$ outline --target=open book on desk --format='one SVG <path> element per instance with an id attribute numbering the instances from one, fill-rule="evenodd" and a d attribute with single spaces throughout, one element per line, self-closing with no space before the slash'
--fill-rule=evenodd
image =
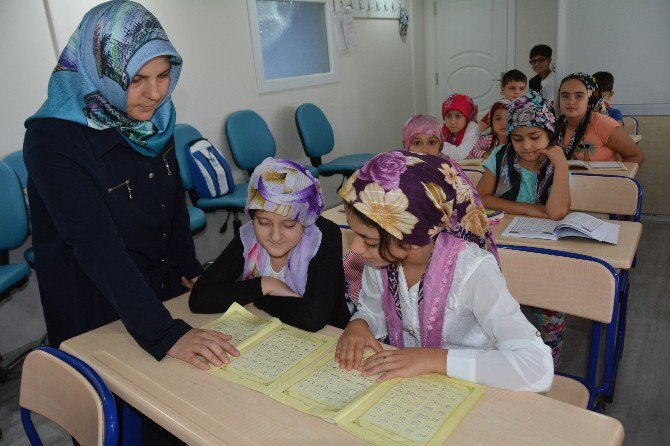
<path id="1" fill-rule="evenodd" d="M 286 405 L 336 424 L 360 438 L 377 445 L 441 445 L 484 393 L 486 387 L 436 374 L 429 374 L 406 379 L 399 378 L 382 383 L 376 383 L 377 376 L 363 377 L 360 372 L 341 369 L 334 359 L 336 338 L 303 331 L 281 323 L 278 319 L 255 316 L 236 303 L 221 318 L 203 327 L 233 335 L 231 342 L 240 350 L 240 355 L 224 367 L 210 369 L 215 375 L 261 392 Z M 364 358 L 371 356 L 374 352 L 366 350 Z"/>
<path id="2" fill-rule="evenodd" d="M 555 240 L 564 237 L 574 236 L 592 239 L 613 244 L 618 244 L 619 229 L 618 225 L 604 221 L 587 214 L 579 212 L 571 212 L 566 217 L 559 221 L 548 219 L 518 216 L 516 216 L 503 232 L 501 236 Z"/>
<path id="3" fill-rule="evenodd" d="M 572 160 L 567 161 L 569 169 L 573 169 L 600 170 L 621 170 L 626 171 L 627 169 L 623 163 L 619 161 L 594 161 Z"/>

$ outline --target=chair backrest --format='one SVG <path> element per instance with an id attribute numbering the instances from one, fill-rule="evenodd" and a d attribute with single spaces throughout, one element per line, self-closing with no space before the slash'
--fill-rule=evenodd
<path id="1" fill-rule="evenodd" d="M 331 152 L 334 146 L 334 137 L 333 130 L 327 118 L 320 108 L 310 103 L 306 103 L 299 106 L 295 113 L 295 119 L 301 141 L 306 155 L 311 158 L 318 158 Z"/>
<path id="2" fill-rule="evenodd" d="M 19 180 L 22 188 L 27 188 L 28 174 L 25 164 L 22 150 L 8 154 L 2 161 L 8 165 L 13 169 Z"/>
<path id="3" fill-rule="evenodd" d="M 188 124 L 176 124 L 174 130 L 173 136 L 174 134 L 175 151 L 179 167 L 182 184 L 185 190 L 190 191 L 194 188 L 191 169 L 187 159 L 189 147 L 193 141 L 202 138 L 202 136 L 200 132 L 192 126 Z"/>
<path id="4" fill-rule="evenodd" d="M 118 444 L 118 418 L 113 396 L 99 376 L 86 364 L 77 358 L 62 351 L 49 347 L 39 347 L 27 356 L 23 366 L 20 389 L 19 404 L 21 408 L 23 425 L 32 444 L 39 444 L 39 438 L 30 417 L 30 412 L 38 413 L 55 422 L 63 428 L 82 445 L 102 445 L 109 446 Z"/>
<path id="5" fill-rule="evenodd" d="M 275 141 L 267 124 L 262 117 L 252 110 L 241 110 L 231 114 L 226 121 L 225 127 L 226 131 L 226 135 L 232 155 L 237 166 L 245 170 L 250 174 L 266 157 L 274 157 L 276 153 L 276 146 Z"/>
<path id="6" fill-rule="evenodd" d="M 463 169 L 463 171 L 467 176 L 475 187 L 477 187 L 478 183 L 480 180 L 483 174 L 483 172 L 478 170 L 468 169 Z"/>
<path id="7" fill-rule="evenodd" d="M 607 263 L 592 257 L 559 251 L 519 246 L 497 245 L 501 268 L 511 294 L 519 303 L 549 310 L 562 312 L 594 321 L 608 323 L 612 320 L 613 307 L 615 295 L 619 291 L 616 273 Z"/>
<path id="8" fill-rule="evenodd" d="M 624 130 L 625 130 L 627 134 L 631 134 L 638 135 L 639 133 L 639 122 L 636 117 L 628 116 L 623 116 Z"/>
<path id="9" fill-rule="evenodd" d="M 24 198 L 20 182 L 13 169 L 3 162 L 0 162 L 0 250 L 5 250 L 14 249 L 20 246 L 26 239 L 28 232 L 28 223 Z"/>
<path id="10" fill-rule="evenodd" d="M 597 175 L 573 173 L 570 188 L 571 210 L 585 212 L 632 216 L 634 221 L 640 221 L 642 201 L 642 187 L 637 180 L 623 176 L 609 175 Z"/>

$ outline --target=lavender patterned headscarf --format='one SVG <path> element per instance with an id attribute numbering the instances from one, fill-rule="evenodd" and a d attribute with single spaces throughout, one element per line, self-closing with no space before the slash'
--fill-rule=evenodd
<path id="1" fill-rule="evenodd" d="M 344 200 L 396 238 L 413 245 L 424 246 L 434 241 L 434 247 L 429 264 L 421 280 L 418 305 L 422 347 L 440 347 L 444 312 L 452 282 L 456 260 L 469 241 L 498 256 L 482 204 L 472 184 L 457 164 L 439 157 L 402 151 L 391 151 L 375 156 L 349 178 L 338 193 Z M 397 283 L 398 274 L 396 265 L 388 265 L 382 273 L 383 286 L 382 301 L 391 344 L 398 347 L 403 347 L 402 315 Z"/>
<path id="2" fill-rule="evenodd" d="M 319 181 L 313 177 L 305 167 L 290 160 L 276 159 L 268 157 L 254 171 L 250 179 L 247 201 L 244 211 L 249 215 L 249 210 L 262 210 L 295 220 L 304 227 L 303 235 L 299 243 L 291 252 L 287 261 L 285 273 L 286 283 L 289 287 L 300 295 L 304 294 L 309 263 L 316 254 L 321 243 L 322 233 L 314 223 L 323 210 L 324 202 Z M 243 255 L 245 262 L 242 276 L 243 280 L 263 276 L 268 262 L 268 253 L 258 241 L 253 226 L 253 220 L 240 227 L 240 235 L 244 249 Z"/>

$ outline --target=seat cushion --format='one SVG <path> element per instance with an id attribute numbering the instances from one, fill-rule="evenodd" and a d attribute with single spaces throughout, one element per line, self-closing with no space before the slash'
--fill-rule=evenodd
<path id="1" fill-rule="evenodd" d="M 191 232 L 196 231 L 200 229 L 204 226 L 206 222 L 206 218 L 205 214 L 203 210 L 193 206 L 186 206 L 189 214 L 189 224 Z"/>
<path id="2" fill-rule="evenodd" d="M 32 268 L 34 265 L 34 249 L 35 248 L 31 247 L 24 252 L 24 258 L 29 264 Z"/>
<path id="3" fill-rule="evenodd" d="M 0 265 L 0 292 L 3 292 L 8 289 L 27 276 L 28 276 L 30 269 L 26 263 L 13 263 L 15 264 Z"/>
<path id="4" fill-rule="evenodd" d="M 314 178 L 319 178 L 319 173 L 318 169 L 312 166 L 310 166 L 304 165 L 305 168 L 311 173 Z"/>
<path id="5" fill-rule="evenodd" d="M 242 210 L 245 206 L 247 198 L 247 193 L 248 183 L 244 183 L 235 185 L 235 189 L 233 193 L 219 197 L 213 198 L 199 198 L 196 203 L 196 206 L 204 210 L 229 209 L 235 208 Z"/>
<path id="6" fill-rule="evenodd" d="M 319 173 L 325 176 L 336 174 L 340 174 L 349 175 L 361 167 L 366 162 L 376 155 L 369 153 L 358 153 L 360 154 L 355 154 L 339 157 L 329 162 L 323 164 L 318 167 Z"/>

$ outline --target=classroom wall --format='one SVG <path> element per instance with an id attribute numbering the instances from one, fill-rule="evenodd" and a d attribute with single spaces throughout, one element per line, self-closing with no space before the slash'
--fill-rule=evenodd
<path id="1" fill-rule="evenodd" d="M 333 126 L 335 135 L 335 154 L 381 151 L 401 147 L 401 126 L 411 114 L 426 112 L 425 49 L 423 26 L 423 0 L 406 0 L 410 17 L 409 34 L 404 40 L 399 37 L 397 20 L 355 20 L 356 44 L 351 50 L 338 56 L 340 81 L 333 84 L 260 95 L 257 90 L 246 1 L 217 1 L 141 0 L 143 4 L 155 14 L 164 26 L 171 40 L 184 59 L 184 67 L 173 98 L 177 111 L 177 121 L 191 123 L 220 148 L 226 157 L 231 160 L 224 134 L 225 119 L 233 111 L 246 108 L 256 110 L 267 122 L 277 142 L 277 155 L 309 163 L 303 152 L 294 122 L 294 109 L 303 102 L 313 102 L 322 108 Z M 4 135 L 0 148 L 0 158 L 22 147 L 24 119 L 36 111 L 46 97 L 47 82 L 57 58 L 47 20 L 47 14 L 51 15 L 58 55 L 85 12 L 99 2 L 90 0 L 12 0 L 0 0 L 0 50 L 4 61 L 15 61 L 16 68 L 0 70 L 1 103 L 13 105 L 0 107 L 0 134 Z M 28 286 L 0 304 L 0 332 L 13 334 L 0 337 L 0 353 L 10 351 L 28 341 L 44 329 L 34 273 Z M 231 238 L 232 228 L 225 234 L 218 234 L 225 213 L 208 214 L 207 230 L 195 237 L 196 252 L 201 262 L 215 258 Z M 338 200 L 336 193 L 341 178 L 322 178 L 327 205 L 334 205 Z M 238 181 L 247 179 L 245 173 L 235 169 L 234 175 Z M 13 261 L 21 260 L 22 249 L 11 252 Z"/>
<path id="2" fill-rule="evenodd" d="M 589 73 L 604 70 L 612 72 L 615 78 L 615 95 L 611 101 L 627 115 L 670 115 L 670 59 L 667 44 L 670 40 L 670 2 L 666 0 L 591 0 L 587 1 L 561 0 L 564 5 L 565 22 L 568 72 L 581 71 Z"/>
<path id="3" fill-rule="evenodd" d="M 531 48 L 538 44 L 548 44 L 555 52 L 557 39 L 557 12 L 558 0 L 516 0 L 516 26 L 515 35 L 516 45 L 515 58 L 516 62 L 515 67 L 523 72 L 527 75 L 529 79 L 535 75 L 529 64 L 529 53 Z"/>

